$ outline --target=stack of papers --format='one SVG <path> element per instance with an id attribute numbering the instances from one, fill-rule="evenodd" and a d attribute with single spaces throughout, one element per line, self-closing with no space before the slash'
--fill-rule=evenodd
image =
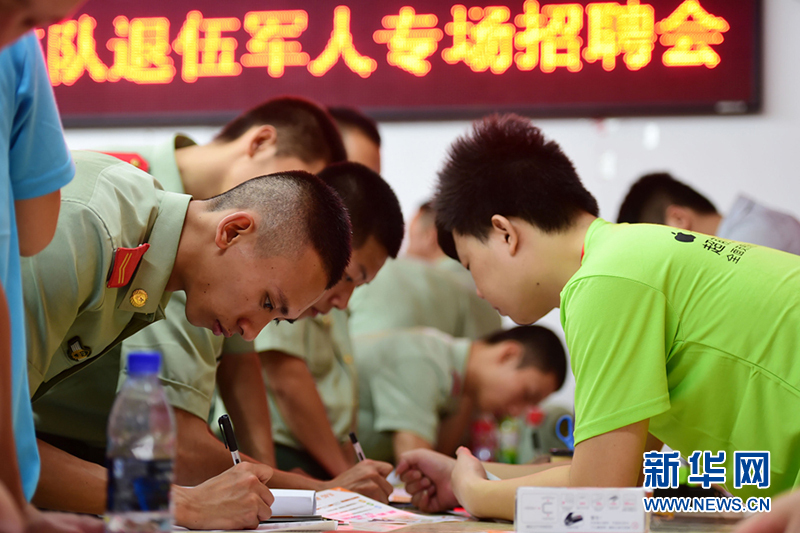
<path id="1" fill-rule="evenodd" d="M 466 517 L 449 515 L 441 516 L 425 515 L 395 508 L 359 494 L 342 489 L 331 489 L 317 493 L 317 513 L 326 518 L 337 520 L 341 530 L 351 530 L 377 532 L 386 532 L 416 524 L 429 524 L 441 522 L 466 521 Z"/>

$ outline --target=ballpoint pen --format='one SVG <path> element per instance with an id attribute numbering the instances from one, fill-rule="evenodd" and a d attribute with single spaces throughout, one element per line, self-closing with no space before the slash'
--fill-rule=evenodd
<path id="1" fill-rule="evenodd" d="M 363 450 L 354 432 L 350 432 L 349 437 L 356 453 L 357 458 L 359 462 L 366 460 Z"/>
<path id="2" fill-rule="evenodd" d="M 241 463 L 241 458 L 238 450 L 238 446 L 231 422 L 228 415 L 225 414 L 219 417 L 218 421 L 223 438 L 223 441 L 226 447 L 230 450 L 234 465 Z"/>

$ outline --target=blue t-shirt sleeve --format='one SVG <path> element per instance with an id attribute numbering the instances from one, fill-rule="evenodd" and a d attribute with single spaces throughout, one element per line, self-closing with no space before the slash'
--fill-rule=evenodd
<path id="1" fill-rule="evenodd" d="M 9 171 L 15 200 L 25 200 L 52 193 L 70 182 L 75 172 L 73 163 L 65 142 L 58 112 L 43 56 L 37 37 L 32 32 L 25 36 L 15 45 L 13 61 L 18 80 L 15 98 L 15 112 L 9 150 Z"/>

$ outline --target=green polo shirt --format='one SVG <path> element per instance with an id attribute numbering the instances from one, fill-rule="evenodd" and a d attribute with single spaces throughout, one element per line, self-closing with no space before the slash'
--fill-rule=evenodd
<path id="1" fill-rule="evenodd" d="M 189 201 L 188 196 L 165 192 L 151 176 L 113 157 L 91 152 L 75 152 L 76 178 L 61 191 L 61 208 L 55 235 L 50 245 L 38 255 L 23 260 L 22 267 L 28 337 L 28 362 L 31 393 L 35 400 L 60 381 L 86 367 L 126 338 L 163 317 L 170 294 L 164 290 L 172 270 Z M 150 244 L 129 283 L 122 288 L 107 288 L 116 249 L 135 248 L 144 243 Z M 89 354 L 81 360 L 72 355 L 75 339 Z M 145 291 L 146 300 L 141 307 L 134 306 L 133 291 Z"/>
<path id="2" fill-rule="evenodd" d="M 769 496 L 800 485 L 800 365 L 797 358 L 800 353 L 800 257 L 784 252 L 662 226 L 643 224 L 612 224 L 598 219 L 587 230 L 582 265 L 561 292 L 561 317 L 575 377 L 576 443 L 648 418 L 650 433 L 687 457 L 696 450 L 725 451 L 728 488 L 739 496 Z M 733 488 L 734 451 L 770 451 L 771 486 L 766 490 L 744 485 L 740 491 Z"/>
<path id="3" fill-rule="evenodd" d="M 293 324 L 283 323 L 279 324 L 273 323 L 264 328 L 254 342 L 257 352 L 278 351 L 303 359 L 315 381 L 334 434 L 342 442 L 347 441 L 349 432 L 355 430 L 355 419 L 357 407 L 357 380 L 348 326 L 348 312 L 334 309 L 326 315 L 302 319 Z M 274 442 L 298 449 L 303 447 L 288 428 L 283 415 L 279 410 L 268 380 L 265 376 L 271 414 L 273 436 Z"/>
<path id="4" fill-rule="evenodd" d="M 353 339 L 359 378 L 358 438 L 368 458 L 391 462 L 395 461 L 392 438 L 394 432 L 401 431 L 412 432 L 435 447 L 440 419 L 456 413 L 463 390 L 466 368 L 472 341 L 468 339 L 455 339 L 433 328 L 414 328 L 403 330 L 389 331 L 360 336 Z"/>
<path id="5" fill-rule="evenodd" d="M 452 273 L 418 260 L 408 259 L 388 260 L 373 281 L 356 289 L 348 305 L 351 313 L 350 328 L 353 336 L 394 329 L 421 326 L 433 327 L 455 337 L 477 339 L 502 328 L 501 317 L 488 302 L 478 297 L 474 289 L 469 289 Z"/>

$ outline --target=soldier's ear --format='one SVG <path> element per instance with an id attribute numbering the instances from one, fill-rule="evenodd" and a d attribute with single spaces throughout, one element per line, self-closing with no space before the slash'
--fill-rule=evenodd
<path id="1" fill-rule="evenodd" d="M 277 149 L 277 141 L 278 133 L 275 127 L 269 124 L 260 126 L 250 133 L 248 145 L 248 155 L 252 157 L 268 151 L 274 153 Z"/>
<path id="2" fill-rule="evenodd" d="M 219 249 L 224 250 L 238 243 L 241 237 L 245 235 L 254 233 L 256 230 L 256 221 L 252 214 L 247 212 L 236 212 L 228 215 L 221 219 L 217 226 L 215 237 L 215 243 Z"/>
<path id="3" fill-rule="evenodd" d="M 499 344 L 500 351 L 499 360 L 502 363 L 508 363 L 513 364 L 515 368 L 519 366 L 523 356 L 523 349 L 520 343 L 508 340 Z"/>
<path id="4" fill-rule="evenodd" d="M 693 230 L 695 216 L 695 212 L 690 208 L 673 204 L 670 204 L 665 211 L 665 215 L 664 224 L 670 226 L 689 231 Z"/>

